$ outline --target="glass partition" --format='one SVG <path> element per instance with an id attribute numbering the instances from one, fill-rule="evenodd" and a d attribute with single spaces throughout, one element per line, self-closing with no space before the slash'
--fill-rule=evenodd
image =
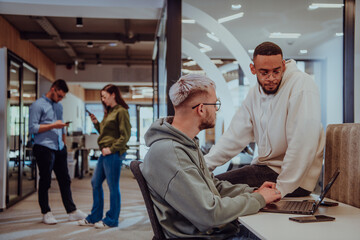
<path id="1" fill-rule="evenodd" d="M 227 128 L 226 119 L 231 118 L 245 98 L 249 89 L 256 84 L 256 78 L 248 71 L 254 49 L 257 45 L 265 41 L 272 41 L 279 45 L 283 51 L 284 59 L 294 59 L 303 71 L 311 75 L 319 88 L 321 97 L 321 113 L 324 129 L 328 123 L 342 123 L 343 43 L 343 1 L 335 0 L 330 0 L 326 3 L 334 5 L 319 5 L 306 1 L 298 1 L 294 0 L 284 1 L 271 0 L 249 1 L 187 0 L 183 0 L 182 13 L 183 17 L 182 32 L 182 38 L 196 48 L 198 52 L 184 52 L 183 46 L 183 59 L 182 74 L 195 73 L 208 75 L 211 79 L 211 72 L 199 66 L 207 65 L 203 62 L 197 62 L 193 59 L 199 54 L 204 55 L 211 60 L 211 64 L 216 67 L 222 76 L 226 85 L 226 91 L 219 91 L 222 79 L 215 78 L 218 87 L 217 94 L 222 100 L 231 95 L 231 102 L 227 103 L 233 106 L 232 112 L 224 112 L 224 107 L 218 112 L 215 131 L 208 131 L 215 134 L 215 142 Z M 206 134 L 201 141 L 202 146 L 214 138 L 211 134 Z"/>
<path id="2" fill-rule="evenodd" d="M 7 190 L 7 206 L 11 205 L 25 197 L 36 190 L 36 162 L 32 155 L 32 147 L 33 143 L 32 138 L 29 134 L 29 128 L 28 124 L 29 116 L 29 107 L 37 98 L 37 70 L 12 53 L 8 52 L 8 82 L 7 86 L 8 94 L 7 112 L 8 116 L 7 120 L 8 138 L 8 167 Z"/>

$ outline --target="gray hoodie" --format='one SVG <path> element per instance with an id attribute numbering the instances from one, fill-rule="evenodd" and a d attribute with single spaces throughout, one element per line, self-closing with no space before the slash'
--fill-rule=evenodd
<path id="1" fill-rule="evenodd" d="M 238 184 L 234 185 L 226 181 L 221 181 L 216 178 L 208 171 L 202 154 L 195 139 L 191 139 L 171 125 L 172 117 L 160 119 L 153 123 L 145 135 L 146 145 L 150 148 L 141 167 L 142 173 L 148 184 L 157 217 L 164 231 L 165 237 L 199 237 L 211 239 L 223 239 L 238 233 L 237 217 L 244 215 L 253 214 L 265 206 L 265 199 L 258 193 L 253 193 L 254 189 L 244 184 Z"/>

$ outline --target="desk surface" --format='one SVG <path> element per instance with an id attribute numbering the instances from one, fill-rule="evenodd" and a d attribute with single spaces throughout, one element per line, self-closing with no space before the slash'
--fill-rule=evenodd
<path id="1" fill-rule="evenodd" d="M 304 223 L 293 222 L 289 220 L 289 217 L 300 216 L 308 216 L 306 215 L 299 215 L 274 213 L 260 212 L 254 215 L 239 217 L 239 221 L 257 236 L 261 239 L 276 240 L 299 239 L 303 240 L 316 239 L 316 240 L 323 239 L 329 240 L 338 239 L 356 240 L 360 239 L 360 209 L 345 204 L 339 203 L 339 206 L 331 207 L 326 207 L 320 206 L 315 215 L 328 215 L 336 218 L 336 221 L 326 222 Z"/>

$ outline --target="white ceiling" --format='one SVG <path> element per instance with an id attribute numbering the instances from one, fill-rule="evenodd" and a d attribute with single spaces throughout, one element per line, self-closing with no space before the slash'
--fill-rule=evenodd
<path id="1" fill-rule="evenodd" d="M 280 45 L 284 52 L 285 58 L 305 59 L 318 57 L 312 54 L 312 50 L 321 44 L 336 37 L 335 33 L 342 32 L 343 18 L 343 9 L 325 9 L 309 10 L 308 6 L 313 2 L 308 0 L 195 0 L 182 0 L 185 2 L 203 11 L 215 19 L 217 19 L 244 11 L 243 17 L 223 24 L 238 40 L 245 50 L 253 49 L 260 43 L 264 41 L 272 41 Z M 51 0 L 0 0 L 0 14 L 74 17 L 124 19 L 159 19 L 164 0 Z M 231 52 L 220 42 L 215 42 L 206 36 L 207 31 L 197 24 L 182 24 L 182 37 L 198 46 L 199 41 L 212 47 L 212 51 L 205 53 L 211 58 L 233 59 Z M 269 39 L 270 32 L 300 33 L 301 37 L 297 39 Z M 329 3 L 344 3 L 340 0 L 316 0 L 316 2 Z M 231 4 L 241 4 L 241 10 L 231 10 Z M 308 49 L 308 54 L 302 55 L 298 54 L 301 49 Z"/>

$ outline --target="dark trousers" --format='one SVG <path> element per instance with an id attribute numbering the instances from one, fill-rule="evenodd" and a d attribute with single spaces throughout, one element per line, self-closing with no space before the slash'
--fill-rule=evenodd
<path id="1" fill-rule="evenodd" d="M 237 184 L 239 183 L 243 184 L 247 184 L 251 187 L 260 187 L 265 181 L 276 182 L 278 175 L 277 173 L 267 166 L 263 165 L 247 165 L 238 169 L 232 170 L 222 174 L 215 176 L 220 180 L 227 180 L 233 184 Z M 308 196 L 311 192 L 299 187 L 295 191 L 291 193 L 286 195 L 286 197 L 301 197 Z"/>
<path id="2" fill-rule="evenodd" d="M 51 211 L 49 204 L 48 194 L 48 190 L 51 185 L 51 176 L 52 170 L 54 170 L 59 186 L 63 203 L 67 213 L 75 211 L 76 207 L 73 201 L 70 187 L 71 181 L 68 171 L 67 155 L 67 151 L 66 147 L 60 151 L 53 150 L 43 146 L 39 145 L 34 145 L 33 150 L 34 155 L 36 159 L 39 170 L 39 180 L 38 199 L 42 214 L 46 214 L 47 212 Z"/>

